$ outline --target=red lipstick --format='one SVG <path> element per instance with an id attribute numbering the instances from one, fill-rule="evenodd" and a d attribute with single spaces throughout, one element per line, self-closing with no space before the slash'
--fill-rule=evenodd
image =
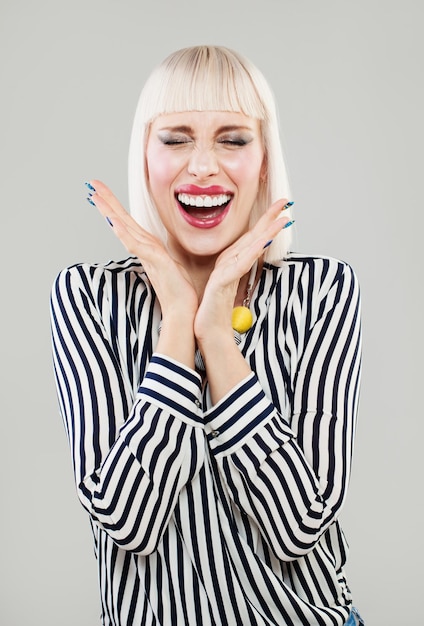
<path id="1" fill-rule="evenodd" d="M 220 194 L 234 195 L 230 191 L 221 186 L 215 185 L 210 186 L 206 187 L 200 187 L 196 185 L 190 184 L 186 184 L 178 187 L 175 192 L 177 194 L 181 193 L 185 193 L 191 195 L 222 195 Z"/>

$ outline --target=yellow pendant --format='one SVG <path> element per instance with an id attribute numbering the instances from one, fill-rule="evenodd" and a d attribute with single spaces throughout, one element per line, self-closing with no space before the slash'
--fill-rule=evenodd
<path id="1" fill-rule="evenodd" d="M 240 333 L 244 333 L 248 331 L 251 327 L 253 322 L 253 317 L 250 309 L 245 306 L 238 306 L 233 308 L 232 315 L 232 328 Z"/>

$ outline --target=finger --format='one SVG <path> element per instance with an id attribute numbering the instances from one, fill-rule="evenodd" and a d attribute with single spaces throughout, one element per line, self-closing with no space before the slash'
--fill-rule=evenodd
<path id="1" fill-rule="evenodd" d="M 249 255 L 253 255 L 256 259 L 261 257 L 266 249 L 281 232 L 284 229 L 292 225 L 294 222 L 291 218 L 286 216 L 278 218 L 257 234 L 256 238 L 253 238 L 247 247 L 246 252 Z"/>
<path id="2" fill-rule="evenodd" d="M 97 207 L 104 216 L 113 219 L 114 216 L 118 216 L 120 220 L 133 226 L 136 223 L 118 199 L 106 185 L 99 180 L 90 180 L 87 184 L 90 191 L 90 196 L 89 200 Z"/>
<path id="3" fill-rule="evenodd" d="M 293 203 L 284 198 L 272 204 L 270 208 L 266 211 L 252 228 L 223 252 L 219 260 L 224 261 L 228 258 L 231 262 L 237 254 L 239 258 L 242 254 L 253 246 L 260 251 L 273 239 L 290 220 L 286 212 Z"/>
<path id="4" fill-rule="evenodd" d="M 274 220 L 264 228 L 262 228 L 255 234 L 252 230 L 242 238 L 232 247 L 225 251 L 225 257 L 219 265 L 219 268 L 223 273 L 224 282 L 240 279 L 245 273 L 249 272 L 254 263 L 264 256 L 264 252 L 274 239 L 285 227 L 289 226 L 294 222 L 288 217 L 281 217 Z"/>
<path id="5" fill-rule="evenodd" d="M 287 212 L 293 204 L 293 202 L 291 202 L 285 198 L 282 198 L 273 203 L 269 208 L 260 218 L 256 223 L 251 230 L 252 233 L 259 233 L 269 225 L 271 225 L 275 221 L 281 218 L 287 218 L 288 214 Z"/>
<path id="6" fill-rule="evenodd" d="M 162 242 L 153 235 L 139 226 L 135 221 L 128 223 L 124 221 L 114 213 L 111 218 L 107 217 L 107 221 L 113 228 L 115 233 L 122 242 L 127 248 L 131 247 L 131 251 L 134 251 L 137 247 L 144 246 L 142 247 L 153 246 L 163 249 Z"/>
<path id="7" fill-rule="evenodd" d="M 96 192 L 89 198 L 103 216 L 113 225 L 117 219 L 128 228 L 132 227 L 135 232 L 137 228 L 137 224 L 121 205 L 119 207 L 119 201 L 113 205 L 103 196 Z"/>
<path id="8" fill-rule="evenodd" d="M 94 180 L 89 181 L 92 190 L 94 190 L 93 195 L 97 194 L 97 196 L 101 197 L 110 207 L 118 213 L 123 211 L 127 213 L 122 205 L 118 199 L 109 188 L 102 181 L 94 179 Z"/>
<path id="9" fill-rule="evenodd" d="M 88 183 L 89 188 L 92 192 L 88 199 L 99 211 L 106 219 L 110 226 L 114 227 L 115 234 L 121 241 L 128 251 L 139 256 L 140 250 L 139 244 L 145 246 L 158 244 L 157 245 L 161 246 L 160 242 L 152 235 L 143 229 L 127 212 L 113 193 L 101 182 L 101 181 L 93 180 Z"/>
<path id="10" fill-rule="evenodd" d="M 99 211 L 111 226 L 117 224 L 115 233 L 128 250 L 128 243 L 130 243 L 132 249 L 137 241 L 146 243 L 146 239 L 149 241 L 155 238 L 141 227 L 126 211 L 115 198 L 114 206 L 111 205 L 108 200 L 96 192 L 89 199 L 90 203 L 94 204 Z M 131 236 L 135 240 L 132 242 Z M 124 228 L 126 231 L 124 234 Z"/>

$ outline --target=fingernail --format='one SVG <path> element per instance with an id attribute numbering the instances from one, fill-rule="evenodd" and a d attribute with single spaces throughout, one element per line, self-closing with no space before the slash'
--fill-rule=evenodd
<path id="1" fill-rule="evenodd" d="M 290 208 L 292 205 L 293 207 L 294 201 L 290 201 L 284 205 L 283 210 Z"/>
<path id="2" fill-rule="evenodd" d="M 113 228 L 113 224 L 109 217 L 105 216 L 107 217 L 105 218 L 109 225 Z"/>
<path id="3" fill-rule="evenodd" d="M 87 201 L 93 206 L 97 206 L 95 204 L 91 199 L 91 197 L 87 197 Z"/>
<path id="4" fill-rule="evenodd" d="M 283 227 L 282 229 L 286 229 L 293 225 L 295 222 L 295 220 L 290 220 L 292 221 L 287 222 Z"/>
<path id="5" fill-rule="evenodd" d="M 94 187 L 88 182 L 85 182 L 85 184 L 90 191 L 94 192 L 96 191 Z"/>
<path id="6" fill-rule="evenodd" d="M 269 246 L 270 246 L 273 240 L 269 240 L 264 246 L 263 249 L 265 249 Z"/>

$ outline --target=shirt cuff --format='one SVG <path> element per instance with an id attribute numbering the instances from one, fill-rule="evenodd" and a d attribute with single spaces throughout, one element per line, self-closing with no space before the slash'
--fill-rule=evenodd
<path id="1" fill-rule="evenodd" d="M 155 406 L 171 413 L 182 421 L 193 426 L 203 426 L 203 418 L 201 397 L 201 377 L 193 370 L 167 356 L 154 353 L 152 357 L 142 382 L 138 390 L 138 399 L 143 398 Z"/>
<path id="2" fill-rule="evenodd" d="M 231 454 L 239 448 L 274 416 L 274 407 L 265 394 L 255 374 L 252 373 L 235 387 L 212 408 L 204 414 L 205 428 L 210 447 L 215 456 Z"/>

